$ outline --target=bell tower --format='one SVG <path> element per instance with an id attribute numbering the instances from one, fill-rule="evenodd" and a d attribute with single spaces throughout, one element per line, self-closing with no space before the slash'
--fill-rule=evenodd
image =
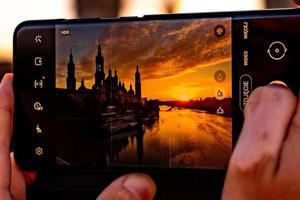
<path id="1" fill-rule="evenodd" d="M 93 86 L 94 91 L 95 90 L 99 90 L 97 89 L 101 88 L 99 87 L 104 85 L 105 76 L 104 67 L 104 58 L 102 54 L 102 52 L 100 40 L 99 39 L 98 48 L 98 49 L 95 61 L 96 61 L 96 68 L 94 76 L 95 78 L 95 82 Z"/>
<path id="2" fill-rule="evenodd" d="M 69 62 L 67 68 L 67 80 L 66 78 L 67 85 L 67 89 L 70 90 L 74 90 L 72 91 L 76 90 L 76 86 L 75 69 L 75 65 L 73 59 L 72 49 L 70 49 Z"/>
<path id="3" fill-rule="evenodd" d="M 135 79 L 135 89 L 136 97 L 140 103 L 141 101 L 141 81 L 140 76 L 139 67 L 138 64 L 136 68 Z"/>

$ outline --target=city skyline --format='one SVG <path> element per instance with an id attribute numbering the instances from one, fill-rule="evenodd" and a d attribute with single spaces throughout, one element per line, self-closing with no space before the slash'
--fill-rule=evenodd
<path id="1" fill-rule="evenodd" d="M 91 30 L 87 27 L 70 27 L 71 35 L 67 36 L 59 36 L 57 42 L 57 70 L 56 68 L 57 77 L 56 84 L 57 88 L 66 88 L 66 68 L 70 51 L 72 49 L 76 71 L 76 88 L 80 87 L 82 78 L 84 79 L 86 88 L 91 88 L 94 83 L 95 63 L 95 58 L 97 50 L 97 42 L 101 41 L 101 46 L 104 59 L 104 72 L 107 77 L 109 65 L 113 73 L 117 68 L 119 80 L 125 83 L 127 91 L 131 83 L 134 89 L 134 71 L 139 64 L 141 75 L 143 97 L 151 99 L 170 100 L 179 100 L 183 101 L 215 96 L 215 90 L 222 89 L 225 97 L 231 97 L 231 43 L 230 22 L 226 20 L 184 20 L 174 23 L 169 23 L 166 21 L 156 21 L 145 23 L 140 22 L 111 25 L 102 24 L 98 25 L 97 30 Z M 223 38 L 218 38 L 213 35 L 213 29 L 217 24 L 221 24 L 227 29 L 226 33 Z M 214 73 L 219 70 L 225 71 L 226 77 L 224 83 L 217 83 L 214 79 Z M 62 27 L 57 27 L 57 34 L 64 28 Z M 130 30 L 121 34 L 119 30 Z M 137 30 L 131 31 L 133 26 Z M 88 37 L 88 40 L 84 40 L 83 37 Z M 200 41 L 201 46 L 195 41 Z M 141 37 L 137 39 L 138 34 Z M 170 28 L 166 28 L 167 24 Z M 141 42 L 141 38 L 145 40 Z M 199 51 L 198 56 L 196 51 Z M 158 39 L 166 37 L 165 39 Z"/>

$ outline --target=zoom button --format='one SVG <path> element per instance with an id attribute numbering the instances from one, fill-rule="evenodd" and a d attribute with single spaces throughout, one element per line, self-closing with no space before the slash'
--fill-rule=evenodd
<path id="1" fill-rule="evenodd" d="M 250 95 L 253 89 L 253 84 L 251 75 L 245 74 L 240 77 L 239 86 L 239 102 L 241 111 L 244 111 L 244 109 L 248 101 Z"/>

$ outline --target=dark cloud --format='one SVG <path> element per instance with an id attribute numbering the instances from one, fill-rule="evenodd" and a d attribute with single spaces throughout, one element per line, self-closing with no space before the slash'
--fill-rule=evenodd
<path id="1" fill-rule="evenodd" d="M 117 66 L 119 77 L 126 82 L 133 82 L 136 65 L 139 65 L 143 80 L 161 78 L 177 75 L 187 70 L 201 65 L 205 66 L 211 63 L 216 63 L 231 59 L 231 29 L 230 20 L 226 19 L 193 19 L 191 20 L 163 20 L 136 22 L 126 22 L 106 24 L 97 24 L 88 26 L 75 26 L 71 28 L 72 35 L 68 37 L 63 37 L 57 36 L 57 70 L 58 78 L 57 83 L 65 84 L 63 75 L 66 75 L 66 66 L 68 61 L 69 49 L 72 48 L 74 52 L 74 58 L 76 65 L 76 70 L 77 81 L 80 81 L 82 76 L 86 80 L 94 80 L 95 58 L 97 50 L 97 40 L 101 40 L 102 48 L 105 59 L 105 69 L 107 75 L 108 66 L 110 63 L 113 69 Z M 216 37 L 213 33 L 214 27 L 219 24 L 223 24 L 227 31 L 224 37 L 220 38 Z M 66 86 L 58 84 L 62 87 Z"/>

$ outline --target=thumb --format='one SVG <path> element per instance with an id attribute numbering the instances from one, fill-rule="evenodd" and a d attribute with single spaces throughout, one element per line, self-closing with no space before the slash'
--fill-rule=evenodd
<path id="1" fill-rule="evenodd" d="M 97 200 L 147 200 L 151 200 L 154 198 L 156 191 L 156 186 L 154 182 L 149 176 L 144 174 L 134 173 L 135 174 L 131 174 L 125 175 L 119 178 L 112 183 L 98 196 Z"/>

